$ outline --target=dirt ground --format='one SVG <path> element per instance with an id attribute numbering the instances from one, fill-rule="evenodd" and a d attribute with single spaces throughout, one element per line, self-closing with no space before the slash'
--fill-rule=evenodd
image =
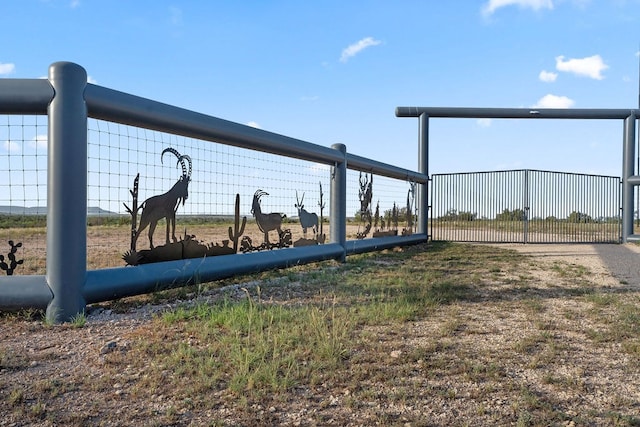
<path id="1" fill-rule="evenodd" d="M 225 420 L 224 425 L 507 425 L 540 425 L 512 414 L 516 409 L 513 396 L 491 384 L 475 384 L 469 379 L 430 376 L 429 387 L 439 392 L 427 396 L 418 378 L 410 374 L 399 382 L 413 385 L 401 390 L 378 389 L 375 384 L 362 384 L 372 388 L 370 402 L 353 405 L 348 389 L 318 387 L 298 391 L 299 399 L 286 404 L 252 408 L 255 415 L 253 422 L 235 418 L 232 407 L 221 404 L 217 412 L 199 413 L 185 409 L 177 409 L 151 389 L 146 397 L 146 407 L 139 407 L 135 401 L 128 401 L 124 381 L 107 367 L 108 356 L 114 351 L 126 352 L 133 335 L 144 333 L 152 316 L 170 307 L 164 303 L 160 305 L 148 304 L 121 312 L 104 308 L 89 311 L 86 325 L 80 328 L 46 326 L 41 321 L 21 320 L 4 325 L 0 333 L 1 351 L 5 358 L 0 371 L 0 407 L 5 414 L 0 419 L 1 426 L 59 425 L 46 414 L 76 412 L 82 415 L 71 425 L 116 425 L 120 423 L 101 422 L 101 416 L 109 412 L 111 421 L 122 413 L 121 425 L 211 425 L 212 420 Z M 577 326 L 561 328 L 566 347 L 558 350 L 562 355 L 562 372 L 546 376 L 537 369 L 511 362 L 505 364 L 502 381 L 515 381 L 554 394 L 553 401 L 580 420 L 597 419 L 593 423 L 585 421 L 584 425 L 639 425 L 640 421 L 640 371 L 621 367 L 631 363 L 616 347 L 591 348 L 585 343 Z M 509 244 L 497 246 L 515 250 L 533 258 L 532 263 L 585 267 L 594 286 L 612 289 L 640 290 L 640 249 L 635 245 L 536 245 Z M 458 339 L 457 345 L 484 349 L 497 364 L 506 343 L 513 342 L 532 328 L 529 320 L 510 310 L 507 303 L 460 308 L 451 339 Z M 402 364 L 402 372 L 419 372 L 423 359 L 404 359 L 440 331 L 448 321 L 437 315 L 432 318 L 408 322 L 400 335 L 372 328 L 368 333 L 380 339 L 380 345 L 389 356 L 380 368 L 392 376 Z M 565 313 L 580 309 L 561 298 L 549 298 L 544 312 L 557 323 L 570 322 Z M 15 395 L 17 384 L 51 397 L 51 402 L 25 401 L 28 397 Z M 538 271 L 540 283 L 553 289 L 555 278 L 552 269 L 544 268 Z M 553 388 L 556 377 L 577 383 L 560 392 Z M 93 390 L 76 385 L 86 382 L 86 377 L 102 385 Z M 17 402 L 23 402 L 30 412 L 16 410 Z M 582 425 L 569 419 L 562 426 Z M 285 298 L 283 294 L 274 293 L 266 298 Z M 179 414 L 167 418 L 170 407 Z M 399 393 L 404 393 L 404 398 L 388 398 Z M 104 391 L 104 382 L 111 384 L 109 391 Z M 590 407 L 590 415 L 581 413 Z M 66 416 L 67 423 L 75 417 Z M 522 387 L 513 393 L 523 393 Z"/>

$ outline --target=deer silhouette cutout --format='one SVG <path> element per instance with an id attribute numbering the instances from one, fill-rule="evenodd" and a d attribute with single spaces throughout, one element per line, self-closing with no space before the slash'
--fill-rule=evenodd
<path id="1" fill-rule="evenodd" d="M 153 235 L 159 220 L 165 218 L 166 220 L 166 244 L 170 244 L 170 230 L 173 242 L 177 242 L 175 231 L 175 222 L 177 210 L 180 204 L 184 205 L 188 197 L 188 186 L 191 179 L 192 165 L 191 158 L 187 155 L 181 155 L 178 151 L 170 147 L 162 151 L 161 156 L 161 163 L 165 153 L 170 153 L 175 155 L 177 159 L 177 164 L 181 165 L 182 169 L 182 175 L 169 191 L 163 194 L 151 197 L 144 202 L 141 206 L 142 210 L 140 222 L 134 241 L 134 245 L 142 231 L 149 225 L 149 240 L 150 248 L 154 249 L 153 240 Z"/>

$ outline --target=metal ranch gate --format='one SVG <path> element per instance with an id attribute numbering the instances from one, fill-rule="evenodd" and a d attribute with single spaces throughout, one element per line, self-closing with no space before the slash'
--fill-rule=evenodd
<path id="1" fill-rule="evenodd" d="M 621 181 L 619 177 L 528 170 L 441 174 L 432 175 L 431 192 L 431 234 L 433 240 L 481 242 L 554 243 L 619 243 L 621 239 Z"/>

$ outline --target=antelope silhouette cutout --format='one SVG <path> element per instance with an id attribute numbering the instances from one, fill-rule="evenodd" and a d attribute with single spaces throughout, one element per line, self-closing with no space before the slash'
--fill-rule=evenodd
<path id="1" fill-rule="evenodd" d="M 282 214 L 278 213 L 271 213 L 265 214 L 261 212 L 260 200 L 263 195 L 268 195 L 268 193 L 258 189 L 254 194 L 252 204 L 251 212 L 255 219 L 260 231 L 264 233 L 264 243 L 269 244 L 269 239 L 268 235 L 269 231 L 277 230 L 279 238 L 282 233 Z"/>
<path id="2" fill-rule="evenodd" d="M 304 209 L 303 201 L 304 199 L 304 192 L 301 199 L 298 199 L 298 194 L 296 190 L 296 204 L 294 205 L 297 209 L 300 223 L 303 230 L 303 234 L 306 238 L 307 230 L 309 228 L 311 228 L 314 235 L 317 233 L 318 227 L 318 216 L 314 213 L 310 213 Z"/>
<path id="3" fill-rule="evenodd" d="M 181 155 L 178 151 L 170 147 L 162 151 L 161 156 L 161 163 L 165 153 L 170 153 L 176 156 L 177 160 L 177 164 L 181 165 L 182 171 L 182 175 L 169 191 L 163 194 L 151 197 L 144 202 L 141 206 L 142 210 L 140 222 L 134 241 L 134 245 L 143 230 L 149 225 L 149 232 L 148 232 L 150 248 L 154 249 L 153 240 L 153 235 L 159 220 L 165 218 L 166 220 L 166 244 L 170 244 L 170 230 L 173 242 L 177 242 L 175 231 L 175 222 L 177 210 L 180 204 L 184 205 L 188 197 L 188 186 L 191 179 L 192 165 L 191 158 L 187 155 Z"/>

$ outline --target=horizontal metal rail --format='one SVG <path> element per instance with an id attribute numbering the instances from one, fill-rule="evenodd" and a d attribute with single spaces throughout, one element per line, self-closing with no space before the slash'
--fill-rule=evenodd
<path id="1" fill-rule="evenodd" d="M 524 108 L 478 108 L 456 107 L 396 107 L 396 117 L 419 117 L 423 114 L 435 118 L 469 118 L 524 119 L 624 119 L 630 116 L 631 114 L 640 115 L 640 109 L 546 109 Z"/>
<path id="2" fill-rule="evenodd" d="M 408 236 L 398 236 L 374 238 L 359 240 L 350 240 L 346 242 L 346 253 L 350 255 L 387 249 L 394 247 L 427 242 L 428 238 L 428 234 L 415 234 Z"/>
<path id="3" fill-rule="evenodd" d="M 344 156 L 333 149 L 218 118 L 99 86 L 88 83 L 84 94 L 87 104 L 89 117 L 134 126 L 245 148 L 328 164 L 344 161 Z"/>
<path id="4" fill-rule="evenodd" d="M 231 255 L 141 265 L 134 268 L 128 267 L 87 271 L 87 281 L 83 290 L 83 295 L 87 303 L 92 303 L 104 301 L 192 284 L 197 280 L 201 283 L 217 280 L 236 275 L 289 267 L 306 263 L 338 258 L 344 254 L 344 248 L 338 244 L 327 244 L 322 245 L 257 252 L 247 254 Z"/>
<path id="5" fill-rule="evenodd" d="M 395 179 L 410 181 L 422 184 L 428 183 L 429 179 L 426 174 L 408 170 L 393 166 L 358 156 L 353 154 L 347 153 L 347 168 L 355 170 L 373 173 Z"/>
<path id="6" fill-rule="evenodd" d="M 43 115 L 47 114 L 47 108 L 54 96 L 54 89 L 47 79 L 0 79 L 0 114 L 15 115 Z"/>

